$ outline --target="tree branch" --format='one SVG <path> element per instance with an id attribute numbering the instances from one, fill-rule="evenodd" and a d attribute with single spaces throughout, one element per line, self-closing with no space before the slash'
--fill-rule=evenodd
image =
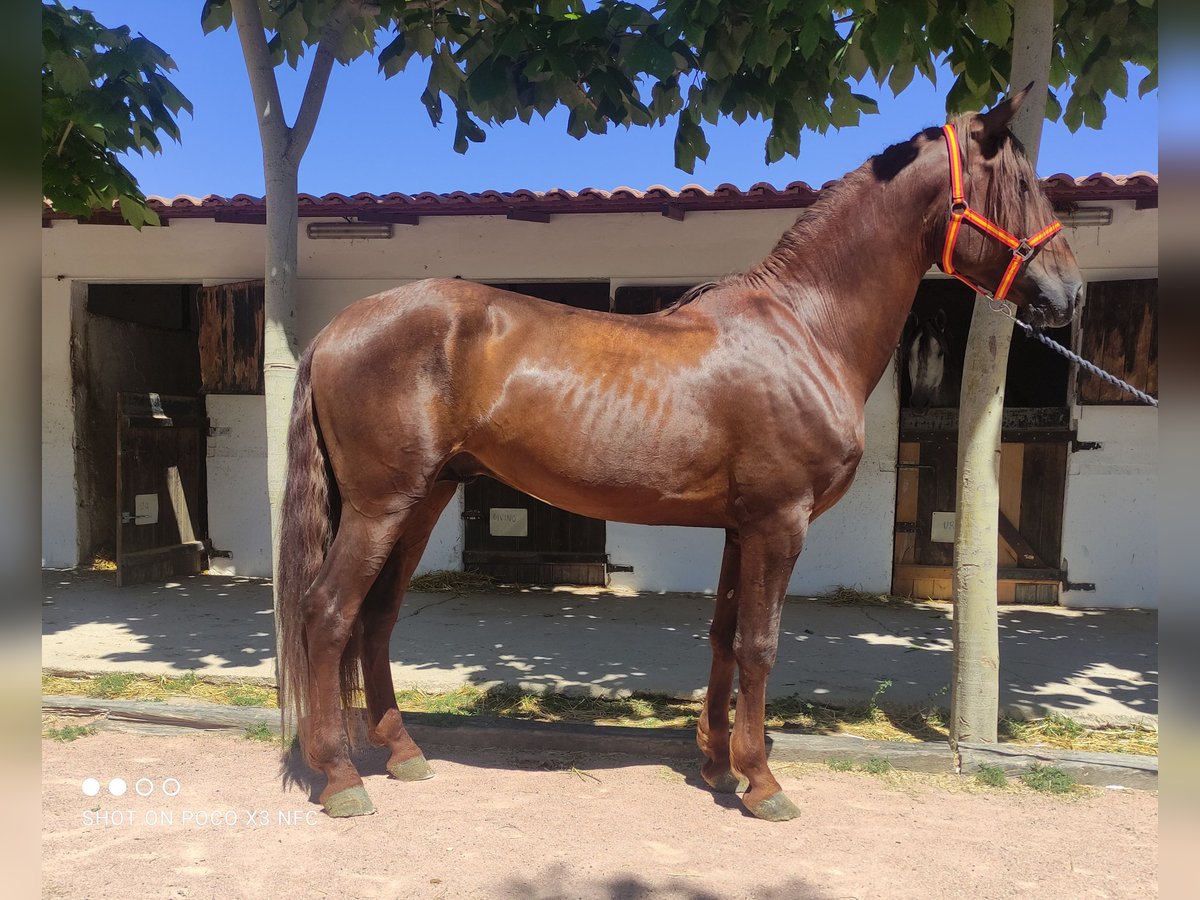
<path id="1" fill-rule="evenodd" d="M 281 156 L 286 151 L 289 132 L 284 116 L 273 65 L 265 36 L 258 0 L 230 0 L 254 99 L 264 155 Z"/>
<path id="2" fill-rule="evenodd" d="M 326 91 L 336 54 L 353 13 L 367 11 L 363 8 L 373 5 L 359 0 L 343 0 L 326 19 L 298 113 L 290 132 L 286 154 L 293 164 L 298 165 L 305 152 L 313 134 Z"/>

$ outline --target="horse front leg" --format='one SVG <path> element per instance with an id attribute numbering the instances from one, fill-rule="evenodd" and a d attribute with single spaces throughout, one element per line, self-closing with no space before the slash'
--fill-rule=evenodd
<path id="1" fill-rule="evenodd" d="M 706 696 L 697 724 L 697 743 L 707 758 L 700 771 L 706 783 L 717 792 L 732 793 L 745 786 L 732 771 L 730 760 L 730 703 L 736 662 L 733 649 L 737 620 L 737 591 L 740 566 L 740 544 L 737 532 L 729 531 L 726 536 L 714 613 L 709 636 L 712 652 L 712 663 Z"/>
<path id="2" fill-rule="evenodd" d="M 748 779 L 749 789 L 743 796 L 743 803 L 754 816 L 771 821 L 783 821 L 799 816 L 799 810 L 784 793 L 768 766 L 765 743 L 765 703 L 767 680 L 777 656 L 780 617 L 787 584 L 802 544 L 808 520 L 776 522 L 749 533 L 743 528 L 740 573 L 736 594 L 738 610 L 733 649 L 739 678 L 734 730 L 729 744 L 732 770 Z"/>

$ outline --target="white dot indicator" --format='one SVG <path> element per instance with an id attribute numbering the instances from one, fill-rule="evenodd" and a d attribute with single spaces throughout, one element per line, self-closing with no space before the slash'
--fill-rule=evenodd
<path id="1" fill-rule="evenodd" d="M 179 780 L 172 777 L 168 777 L 162 781 L 162 792 L 168 796 L 174 797 L 180 792 L 181 786 Z"/>
<path id="2" fill-rule="evenodd" d="M 111 780 L 108 785 L 108 790 L 111 795 L 117 797 L 124 795 L 127 789 L 127 782 L 123 779 L 118 777 Z"/>
<path id="3" fill-rule="evenodd" d="M 100 787 L 99 781 L 95 778 L 86 778 L 82 784 L 82 791 L 87 796 L 95 796 L 99 793 Z"/>
<path id="4" fill-rule="evenodd" d="M 154 789 L 154 784 L 149 778 L 141 777 L 135 783 L 135 790 L 138 795 L 144 797 L 151 795 Z"/>

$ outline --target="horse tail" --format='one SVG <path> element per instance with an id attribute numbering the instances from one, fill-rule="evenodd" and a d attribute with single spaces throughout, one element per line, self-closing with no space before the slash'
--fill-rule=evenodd
<path id="1" fill-rule="evenodd" d="M 305 598 L 316 579 L 333 540 L 341 502 L 324 446 L 313 401 L 311 365 L 313 349 L 311 345 L 300 359 L 287 438 L 287 471 L 282 503 L 277 574 L 276 621 L 279 639 L 278 666 L 279 702 L 285 739 L 294 730 L 307 757 L 307 720 L 309 660 Z M 356 622 L 342 658 L 341 683 L 344 707 L 349 708 L 358 691 L 361 625 Z"/>

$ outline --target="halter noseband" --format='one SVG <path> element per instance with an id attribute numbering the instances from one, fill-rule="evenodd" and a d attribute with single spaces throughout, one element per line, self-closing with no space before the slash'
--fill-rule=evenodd
<path id="1" fill-rule="evenodd" d="M 951 194 L 950 214 L 942 260 L 942 270 L 952 275 L 995 303 L 1004 301 L 1015 278 L 1032 257 L 1063 227 L 1057 220 L 1028 239 L 1017 238 L 968 206 L 965 200 L 963 181 L 962 160 L 954 126 L 947 123 L 943 128 L 950 162 Z M 1012 250 L 1012 258 L 995 292 L 990 292 L 971 279 L 957 272 L 953 264 L 953 256 L 959 232 L 964 221 L 986 234 L 1000 241 Z"/>

